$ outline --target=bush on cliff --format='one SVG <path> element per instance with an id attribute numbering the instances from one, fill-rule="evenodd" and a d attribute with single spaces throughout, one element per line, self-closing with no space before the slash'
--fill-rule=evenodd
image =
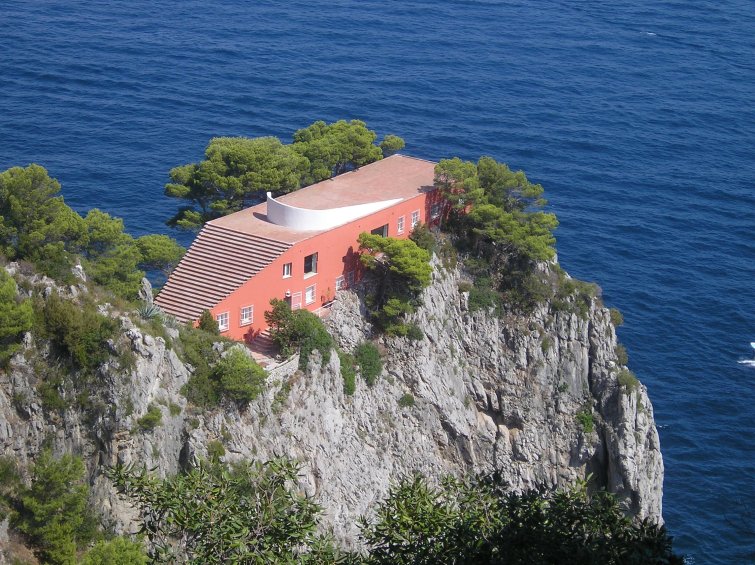
<path id="1" fill-rule="evenodd" d="M 272 299 L 270 303 L 272 308 L 264 313 L 265 319 L 270 327 L 270 337 L 280 349 L 281 355 L 288 356 L 292 354 L 298 349 L 300 353 L 300 368 L 305 370 L 310 355 L 315 349 L 321 353 L 323 366 L 329 361 L 334 342 L 321 320 L 315 314 L 303 309 L 292 311 L 288 303 L 278 299 Z"/>
<path id="2" fill-rule="evenodd" d="M 17 352 L 20 347 L 18 342 L 22 333 L 32 328 L 33 315 L 32 306 L 29 300 L 18 299 L 16 283 L 4 269 L 0 268 L 0 367 L 4 367 L 12 355 Z"/>

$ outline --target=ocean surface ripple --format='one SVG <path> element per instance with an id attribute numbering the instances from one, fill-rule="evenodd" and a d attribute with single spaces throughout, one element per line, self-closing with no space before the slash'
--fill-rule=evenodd
<path id="1" fill-rule="evenodd" d="M 225 1 L 35 2 L 3 1 L 0 30 L 0 169 L 37 161 L 61 181 L 67 202 L 82 212 L 97 207 L 123 217 L 131 233 L 168 232 L 164 222 L 178 206 L 161 192 L 171 167 L 199 159 L 210 137 L 222 135 L 276 135 L 287 141 L 294 130 L 318 119 L 360 118 L 380 132 L 405 136 L 408 153 L 427 158 L 495 156 L 542 183 L 561 222 L 557 235 L 560 261 L 572 275 L 598 282 L 607 303 L 624 311 L 626 323 L 619 333 L 630 352 L 630 364 L 651 391 L 666 464 L 664 516 L 678 548 L 693 563 L 755 563 L 755 437 L 755 369 L 737 362 L 753 354 L 748 343 L 755 339 L 755 11 L 750 0 L 602 2 L 464 0 L 459 2 L 416 0 L 402 2 L 293 0 L 285 3 Z"/>

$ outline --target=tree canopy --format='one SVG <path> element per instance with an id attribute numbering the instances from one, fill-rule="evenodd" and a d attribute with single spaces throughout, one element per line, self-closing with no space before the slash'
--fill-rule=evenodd
<path id="1" fill-rule="evenodd" d="M 33 164 L 25 168 L 14 167 L 0 174 L 0 252 L 11 259 L 22 259 L 32 262 L 44 273 L 57 279 L 70 283 L 72 267 L 80 260 L 93 281 L 121 296 L 135 298 L 144 270 L 170 270 L 180 259 L 184 250 L 175 240 L 164 235 L 149 235 L 136 239 L 124 231 L 123 221 L 97 209 L 91 209 L 84 218 L 66 204 L 59 194 L 60 184 L 51 178 L 43 167 Z"/>
<path id="2" fill-rule="evenodd" d="M 152 558 L 157 562 L 179 562 L 193 564 L 254 563 L 333 563 L 336 552 L 331 544 L 315 531 L 321 510 L 312 500 L 289 487 L 297 480 L 298 465 L 284 459 L 276 459 L 263 464 L 241 463 L 230 468 L 217 464 L 203 464 L 186 472 L 161 480 L 142 470 L 120 467 L 113 469 L 110 475 L 117 489 L 134 503 L 142 515 L 142 531 L 154 546 Z"/>
<path id="3" fill-rule="evenodd" d="M 386 135 L 379 146 L 374 143 L 378 135 L 359 120 L 341 120 L 330 124 L 321 120 L 295 132 L 292 144 L 284 144 L 276 137 L 222 137 L 212 139 L 207 147 L 202 162 L 177 166 L 170 171 L 171 182 L 165 186 L 165 195 L 184 200 L 187 204 L 167 223 L 175 227 L 192 230 L 200 228 L 206 221 L 239 210 L 250 200 L 261 200 L 265 192 L 271 192 L 278 196 L 349 170 L 378 160 L 401 149 L 405 144 L 399 136 Z"/>
<path id="4" fill-rule="evenodd" d="M 555 256 L 553 231 L 558 225 L 555 215 L 540 210 L 547 202 L 542 198 L 542 185 L 530 183 L 523 171 L 511 171 L 508 166 L 489 157 L 482 157 L 475 163 L 455 158 L 440 161 L 435 169 L 435 185 L 449 204 L 449 226 L 456 234 L 468 240 L 473 247 L 496 247 L 530 261 L 546 261 Z"/>
<path id="5" fill-rule="evenodd" d="M 590 495 L 584 483 L 577 484 L 573 489 L 511 493 L 497 475 L 464 479 L 446 478 L 439 487 L 434 487 L 423 476 L 415 475 L 401 481 L 390 489 L 387 499 L 378 505 L 372 519 L 361 519 L 362 537 L 368 549 L 367 563 L 405 565 L 474 563 L 481 565 L 511 565 L 656 564 L 682 564 L 682 559 L 671 552 L 672 542 L 664 527 L 645 521 L 640 522 L 624 516 L 614 496 L 603 491 Z"/>

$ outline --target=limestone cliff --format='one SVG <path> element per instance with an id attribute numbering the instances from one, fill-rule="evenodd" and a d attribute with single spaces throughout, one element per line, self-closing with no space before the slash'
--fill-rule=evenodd
<path id="1" fill-rule="evenodd" d="M 515 490 L 542 485 L 564 485 L 592 473 L 595 483 L 621 495 L 631 513 L 660 520 L 663 467 L 651 404 L 643 386 L 632 392 L 617 384 L 616 336 L 608 311 L 594 301 L 585 317 L 542 307 L 526 317 L 468 311 L 468 294 L 459 291 L 460 273 L 438 267 L 413 320 L 425 331 L 424 339 L 381 338 L 385 370 L 373 388 L 359 380 L 354 396 L 344 395 L 338 355 L 323 367 L 314 355 L 306 372 L 296 371 L 296 358 L 272 371 L 265 393 L 242 411 L 232 404 L 208 413 L 189 408 L 180 391 L 193 369 L 182 362 L 170 343 L 178 333 L 167 328 L 167 340 L 146 334 L 121 314 L 122 337 L 135 354 L 130 366 L 113 357 L 97 374 L 104 385 L 93 410 L 70 409 L 53 413 L 42 408 L 37 387 L 38 378 L 29 350 L 16 356 L 7 372 L 0 374 L 0 454 L 13 456 L 25 467 L 45 444 L 82 455 L 88 464 L 93 491 L 107 517 L 119 532 L 131 529 L 132 510 L 114 494 L 101 469 L 117 462 L 141 462 L 168 475 L 196 457 L 205 456 L 209 441 L 222 442 L 228 460 L 288 455 L 302 461 L 301 486 L 325 507 L 325 521 L 345 543 L 356 538 L 355 518 L 384 496 L 392 479 L 416 470 L 435 477 L 448 473 L 499 470 Z M 369 334 L 356 293 L 340 293 L 327 322 L 343 349 L 351 349 Z M 151 431 L 141 431 L 136 423 L 152 403 L 163 411 L 162 424 Z M 401 407 L 397 401 L 405 394 L 413 395 L 415 406 Z"/>

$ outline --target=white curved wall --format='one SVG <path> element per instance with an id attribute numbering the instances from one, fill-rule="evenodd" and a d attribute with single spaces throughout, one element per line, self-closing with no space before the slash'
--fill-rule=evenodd
<path id="1" fill-rule="evenodd" d="M 303 231 L 329 229 L 349 222 L 386 208 L 402 201 L 402 198 L 364 204 L 321 210 L 305 209 L 288 205 L 276 200 L 267 191 L 267 219 L 275 224 Z"/>

